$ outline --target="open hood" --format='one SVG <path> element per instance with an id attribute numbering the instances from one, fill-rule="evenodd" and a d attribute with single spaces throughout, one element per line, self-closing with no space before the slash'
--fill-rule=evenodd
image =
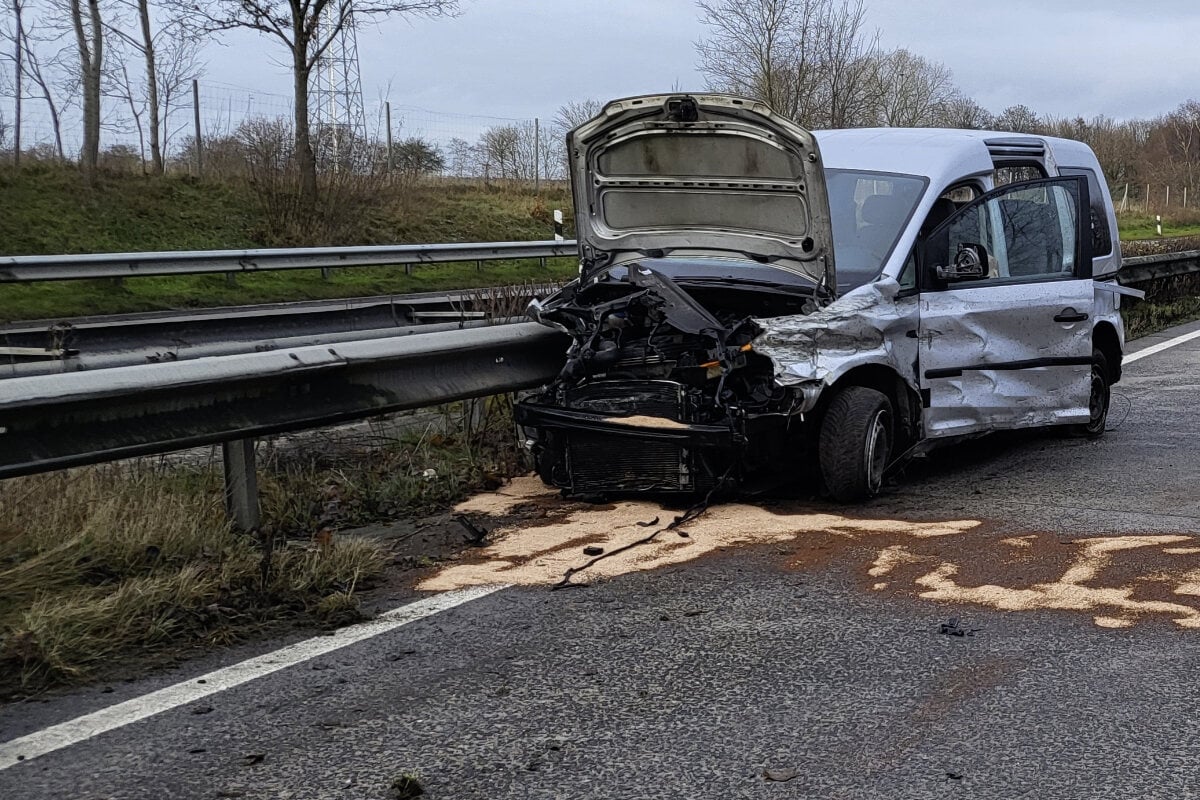
<path id="1" fill-rule="evenodd" d="M 822 161 L 814 136 L 753 99 L 717 94 L 664 94 L 613 101 L 596 117 L 572 130 L 567 137 L 578 234 L 583 258 L 582 273 L 585 278 L 611 266 L 647 257 L 678 256 L 743 257 L 783 269 L 835 290 L 833 239 Z"/>

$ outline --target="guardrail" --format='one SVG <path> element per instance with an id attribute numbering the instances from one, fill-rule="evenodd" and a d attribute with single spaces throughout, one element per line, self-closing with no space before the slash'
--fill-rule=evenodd
<path id="1" fill-rule="evenodd" d="M 397 336 L 378 331 L 347 332 L 317 346 L 277 340 L 269 352 L 241 353 L 83 371 L 13 377 L 0 381 L 0 478 L 217 443 L 224 445 L 226 488 L 231 516 L 244 529 L 258 524 L 252 440 L 263 435 L 330 425 L 385 413 L 534 387 L 552 379 L 562 367 L 567 337 L 530 322 Z M 449 245 L 433 245 L 66 256 L 0 257 L 0 282 L 8 282 L 396 264 L 431 263 L 479 259 L 541 258 L 574 254 L 575 241 Z M 1129 258 L 1120 274 L 1122 283 L 1135 284 L 1200 272 L 1200 251 Z"/>
<path id="2" fill-rule="evenodd" d="M 573 256 L 578 253 L 575 240 L 521 242 L 394 245 L 343 247 L 289 248 L 207 251 L 171 251 L 159 252 L 36 256 L 0 256 L 0 283 L 12 283 L 107 278 L 126 278 L 150 276 L 191 275 L 287 270 L 423 264 Z"/>
<path id="3" fill-rule="evenodd" d="M 1185 252 L 1170 253 L 1124 258 L 1119 277 L 1122 284 L 1133 285 L 1200 272 L 1200 251 L 1183 251 Z"/>
<path id="4" fill-rule="evenodd" d="M 531 322 L 505 325 L 166 363 L 0 380 L 0 478 L 10 477 L 215 443 L 223 443 L 230 514 L 243 529 L 257 526 L 258 503 L 254 483 L 253 448 L 244 443 L 261 435 L 326 426 L 390 412 L 529 388 L 546 383 L 560 372 L 567 344 L 567 336 Z"/>

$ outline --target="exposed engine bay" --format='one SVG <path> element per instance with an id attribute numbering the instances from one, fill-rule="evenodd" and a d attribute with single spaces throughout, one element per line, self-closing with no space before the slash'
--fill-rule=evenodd
<path id="1" fill-rule="evenodd" d="M 673 279 L 647 262 L 630 263 L 619 278 L 573 283 L 530 311 L 541 322 L 562 328 L 573 337 L 561 375 L 541 392 L 519 404 L 517 412 L 541 478 L 571 494 L 707 492 L 722 482 L 745 484 L 783 454 L 794 451 L 794 430 L 799 404 L 792 390 L 776 384 L 773 360 L 755 351 L 753 341 L 763 331 L 756 319 L 809 313 L 816 308 L 813 287 L 698 278 Z"/>

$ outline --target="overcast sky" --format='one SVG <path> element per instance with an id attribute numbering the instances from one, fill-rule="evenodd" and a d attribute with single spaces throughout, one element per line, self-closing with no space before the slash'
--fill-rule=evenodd
<path id="1" fill-rule="evenodd" d="M 393 21 L 365 28 L 359 35 L 361 71 L 367 106 L 375 105 L 385 92 L 393 104 L 417 106 L 440 112 L 518 118 L 552 118 L 559 105 L 571 99 L 607 99 L 670 89 L 675 82 L 685 89 L 703 89 L 703 77 L 695 70 L 695 41 L 705 35 L 691 0 L 463 0 L 463 15 L 453 19 Z M 994 113 L 1020 102 L 1043 114 L 1066 116 L 1105 114 L 1117 118 L 1155 116 L 1200 93 L 1200 4 L 1192 0 L 1156 0 L 1153 12 L 1126 0 L 957 0 L 868 0 L 869 19 L 885 47 L 904 47 L 949 66 L 960 88 Z M 228 46 L 208 49 L 207 80 L 287 95 L 290 87 L 281 47 L 265 37 L 242 32 L 227 38 Z"/>

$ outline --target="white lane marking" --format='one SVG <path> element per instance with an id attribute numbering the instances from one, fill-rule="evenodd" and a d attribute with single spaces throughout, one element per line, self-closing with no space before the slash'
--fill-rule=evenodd
<path id="1" fill-rule="evenodd" d="M 1139 360 L 1200 337 L 1200 329 L 1189 333 L 1178 336 L 1166 341 L 1146 348 L 1124 357 L 1124 363 L 1127 364 L 1133 363 Z"/>
<path id="2" fill-rule="evenodd" d="M 436 595 L 384 613 L 369 621 L 337 630 L 331 635 L 312 638 L 217 670 L 150 693 L 0 744 L 0 771 L 110 731 L 325 654 L 485 596 L 507 587 L 503 585 L 475 587 Z"/>

